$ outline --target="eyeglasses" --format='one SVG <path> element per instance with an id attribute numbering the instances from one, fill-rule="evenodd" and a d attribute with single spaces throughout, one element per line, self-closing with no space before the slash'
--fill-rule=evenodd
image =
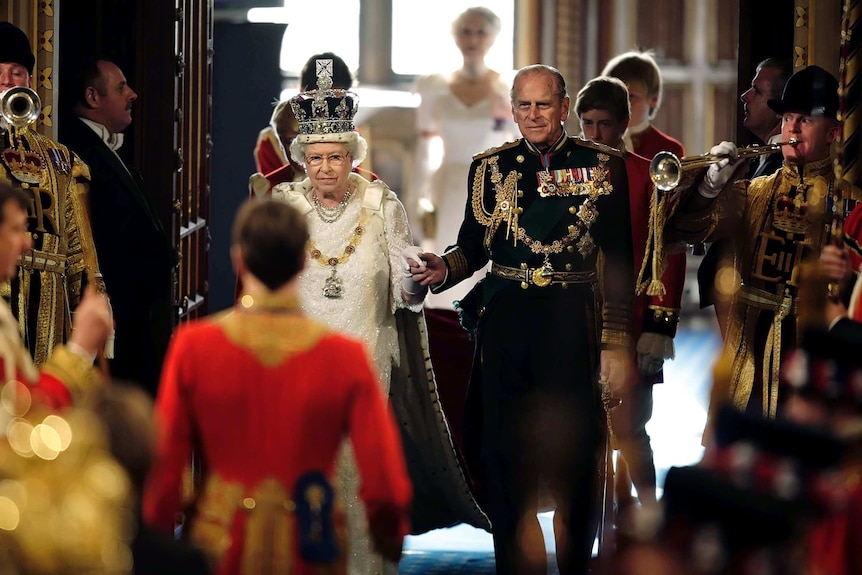
<path id="1" fill-rule="evenodd" d="M 329 165 L 336 167 L 343 165 L 349 155 L 335 154 L 331 154 L 327 156 L 316 155 L 306 156 L 306 164 L 309 166 L 316 167 L 322 165 L 325 159 Z"/>

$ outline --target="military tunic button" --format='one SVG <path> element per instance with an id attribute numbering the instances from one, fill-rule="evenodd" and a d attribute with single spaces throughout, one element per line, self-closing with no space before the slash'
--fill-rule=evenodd
<path id="1" fill-rule="evenodd" d="M 250 510 L 254 509 L 256 505 L 256 503 L 254 499 L 250 497 L 247 497 L 242 500 L 242 504 L 245 509 Z"/>
<path id="2" fill-rule="evenodd" d="M 21 182 L 19 186 L 23 189 L 28 189 L 30 188 L 30 184 L 25 182 Z"/>
<path id="3" fill-rule="evenodd" d="M 520 267 L 522 270 L 526 270 L 528 266 L 527 265 L 525 262 L 523 262 L 520 265 Z"/>
<path id="4" fill-rule="evenodd" d="M 577 210 L 575 206 L 570 206 L 568 210 L 570 214 L 575 214 Z"/>
<path id="5" fill-rule="evenodd" d="M 569 263 L 567 263 L 566 265 L 565 263 L 565 268 L 567 271 L 571 271 L 572 267 L 573 266 Z"/>
<path id="6" fill-rule="evenodd" d="M 38 240 L 39 236 L 38 233 L 34 232 L 33 231 L 32 236 L 33 240 Z"/>
<path id="7" fill-rule="evenodd" d="M 518 163 L 522 163 L 525 161 L 525 157 L 522 155 L 520 154 L 516 156 L 516 160 Z"/>
<path id="8" fill-rule="evenodd" d="M 568 285 L 568 283 L 566 282 L 562 282 L 561 285 L 562 289 L 567 289 Z"/>
<path id="9" fill-rule="evenodd" d="M 520 215 L 521 214 L 522 214 L 524 210 L 523 209 L 522 207 L 518 207 L 516 210 L 516 213 Z"/>
<path id="10" fill-rule="evenodd" d="M 526 290 L 527 289 L 528 289 L 529 284 L 526 282 L 521 282 L 521 288 Z"/>
<path id="11" fill-rule="evenodd" d="M 567 250 L 570 254 L 571 253 L 574 251 L 574 246 L 570 245 L 568 247 L 567 245 Z"/>
<path id="12" fill-rule="evenodd" d="M 523 190 L 518 190 L 517 192 L 517 196 L 519 197 L 523 197 L 524 195 L 524 194 Z"/>

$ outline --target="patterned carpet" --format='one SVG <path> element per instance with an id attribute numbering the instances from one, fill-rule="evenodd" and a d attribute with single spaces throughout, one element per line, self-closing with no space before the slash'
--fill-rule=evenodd
<path id="1" fill-rule="evenodd" d="M 482 575 L 492 575 L 496 574 L 493 552 L 451 551 L 408 551 L 404 555 L 399 566 L 399 575 L 457 575 L 461 574 Z"/>

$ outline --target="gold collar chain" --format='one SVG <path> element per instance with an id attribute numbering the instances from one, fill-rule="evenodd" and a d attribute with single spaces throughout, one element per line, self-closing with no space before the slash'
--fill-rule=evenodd
<path id="1" fill-rule="evenodd" d="M 307 248 L 312 259 L 323 266 L 332 266 L 331 275 L 325 280 L 322 292 L 325 297 L 331 299 L 338 299 L 342 297 L 344 292 L 342 280 L 337 275 L 337 266 L 347 262 L 350 257 L 356 250 L 366 230 L 367 216 L 365 208 L 361 210 L 360 216 L 347 245 L 340 256 L 328 256 L 322 253 L 310 238 L 307 243 Z"/>
<path id="2" fill-rule="evenodd" d="M 515 238 L 523 242 L 534 254 L 543 254 L 547 260 L 549 254 L 559 254 L 565 248 L 580 238 L 576 245 L 581 256 L 585 258 L 594 250 L 595 244 L 588 230 L 596 219 L 597 213 L 593 206 L 592 199 L 588 198 L 581 205 L 578 211 L 578 219 L 575 224 L 569 224 L 567 235 L 548 244 L 544 243 L 529 236 L 524 228 L 516 224 L 515 231 Z"/>

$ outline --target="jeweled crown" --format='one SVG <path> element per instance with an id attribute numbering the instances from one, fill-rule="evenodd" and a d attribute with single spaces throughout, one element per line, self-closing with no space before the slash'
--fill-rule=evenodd
<path id="1" fill-rule="evenodd" d="M 342 89 L 332 89 L 333 64 L 331 59 L 316 60 L 317 89 L 300 93 L 289 101 L 299 126 L 298 135 L 317 135 L 353 132 L 355 128 L 353 119 L 358 109 L 358 96 L 353 92 Z"/>

